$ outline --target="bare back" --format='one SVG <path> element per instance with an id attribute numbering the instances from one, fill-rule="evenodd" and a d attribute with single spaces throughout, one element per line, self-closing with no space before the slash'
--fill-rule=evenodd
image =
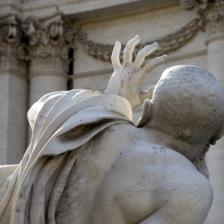
<path id="1" fill-rule="evenodd" d="M 106 130 L 103 134 L 95 138 L 90 148 L 82 151 L 70 177 L 65 190 L 58 207 L 57 216 L 58 223 L 67 223 L 84 224 L 91 223 L 95 224 L 112 223 L 122 224 L 147 223 L 154 223 L 152 214 L 164 210 L 165 207 L 164 217 L 170 217 L 170 222 L 167 219 L 158 223 L 175 223 L 174 218 L 178 220 L 177 216 L 179 209 L 183 213 L 179 219 L 183 221 L 183 215 L 187 216 L 188 214 L 184 208 L 190 205 L 193 212 L 194 208 L 193 206 L 197 200 L 203 200 L 209 203 L 201 203 L 209 208 L 212 195 L 209 183 L 196 169 L 191 162 L 181 155 L 160 145 L 154 144 L 141 140 L 140 135 L 144 135 L 145 130 L 129 125 L 117 125 Z M 176 205 L 177 213 L 166 216 L 170 208 L 174 209 Z M 200 184 L 207 185 L 206 192 L 201 192 L 199 188 Z M 206 214 L 201 214 L 198 218 L 198 222 L 205 218 Z M 195 211 L 206 209 L 198 204 Z M 119 144 L 108 144 L 108 142 L 113 143 L 119 142 Z M 195 223 L 188 220 L 187 224 Z M 149 215 L 151 220 L 147 221 Z M 190 180 L 186 177 L 190 175 Z M 160 215 L 161 219 L 164 216 Z"/>

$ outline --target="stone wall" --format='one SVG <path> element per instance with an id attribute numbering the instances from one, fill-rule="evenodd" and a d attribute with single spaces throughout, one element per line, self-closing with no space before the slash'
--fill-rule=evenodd
<path id="1" fill-rule="evenodd" d="M 152 40 L 156 40 L 179 29 L 192 19 L 196 15 L 195 11 L 184 11 L 177 5 L 172 7 L 160 9 L 152 11 L 150 10 L 143 13 L 133 15 L 126 17 L 121 17 L 83 24 L 82 31 L 88 34 L 88 38 L 95 42 L 113 44 L 116 40 L 120 40 L 124 44 L 131 38 L 137 34 L 140 34 L 143 43 Z M 74 71 L 74 87 L 93 88 L 99 88 L 103 89 L 112 71 L 111 63 L 106 63 L 89 56 L 85 53 L 80 45 L 75 52 Z M 150 75 L 146 81 L 149 84 L 154 84 L 158 79 L 162 71 L 167 67 L 178 64 L 195 64 L 207 68 L 206 61 L 207 48 L 205 44 L 206 38 L 206 33 L 200 32 L 195 38 L 183 47 L 169 54 L 169 58 L 165 64 L 159 67 Z M 88 81 L 88 77 L 92 79 L 94 83 Z M 107 78 L 103 77 L 107 75 Z"/>

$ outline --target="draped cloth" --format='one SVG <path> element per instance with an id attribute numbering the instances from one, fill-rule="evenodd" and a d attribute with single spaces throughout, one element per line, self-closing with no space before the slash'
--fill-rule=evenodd
<path id="1" fill-rule="evenodd" d="M 28 118 L 32 131 L 32 135 L 30 143 L 20 163 L 16 165 L 0 166 L 0 224 L 56 224 L 55 213 L 61 194 L 62 194 L 72 167 L 75 166 L 77 154 L 80 150 L 84 150 L 89 141 L 93 139 L 96 135 L 112 125 L 127 122 L 132 122 L 132 110 L 128 101 L 124 98 L 119 96 L 102 94 L 101 92 L 88 90 L 73 90 L 69 91 L 62 91 L 50 93 L 44 96 L 32 106 L 28 113 Z"/>

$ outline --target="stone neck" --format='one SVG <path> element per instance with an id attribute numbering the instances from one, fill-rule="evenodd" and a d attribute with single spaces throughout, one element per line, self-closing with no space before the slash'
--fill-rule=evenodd
<path id="1" fill-rule="evenodd" d="M 198 146 L 192 145 L 182 141 L 182 140 L 177 139 L 174 137 L 165 133 L 158 129 L 150 127 L 150 125 L 147 125 L 147 126 L 143 128 L 147 134 L 145 135 L 141 135 L 143 139 L 151 143 L 155 144 L 162 145 L 167 148 L 171 149 L 179 153 L 184 156 L 191 161 L 194 162 L 201 153 L 203 151 L 203 147 L 202 146 Z"/>

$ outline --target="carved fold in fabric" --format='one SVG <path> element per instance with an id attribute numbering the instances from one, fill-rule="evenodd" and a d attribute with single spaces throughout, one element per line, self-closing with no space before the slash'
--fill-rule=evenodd
<path id="1" fill-rule="evenodd" d="M 0 183 L 0 223 L 9 224 L 16 224 L 27 223 L 31 224 L 44 223 L 54 224 L 56 207 L 62 193 L 71 170 L 75 163 L 78 151 L 88 147 L 88 142 L 99 133 L 114 124 L 126 122 L 128 123 L 132 122 L 132 110 L 128 101 L 123 97 L 112 95 L 105 95 L 98 91 L 78 90 L 73 90 L 69 91 L 65 91 L 49 93 L 43 97 L 33 105 L 28 113 L 28 118 L 33 132 L 30 144 L 20 164 L 12 166 L 4 166 L 0 169 L 6 174 L 4 181 Z"/>

